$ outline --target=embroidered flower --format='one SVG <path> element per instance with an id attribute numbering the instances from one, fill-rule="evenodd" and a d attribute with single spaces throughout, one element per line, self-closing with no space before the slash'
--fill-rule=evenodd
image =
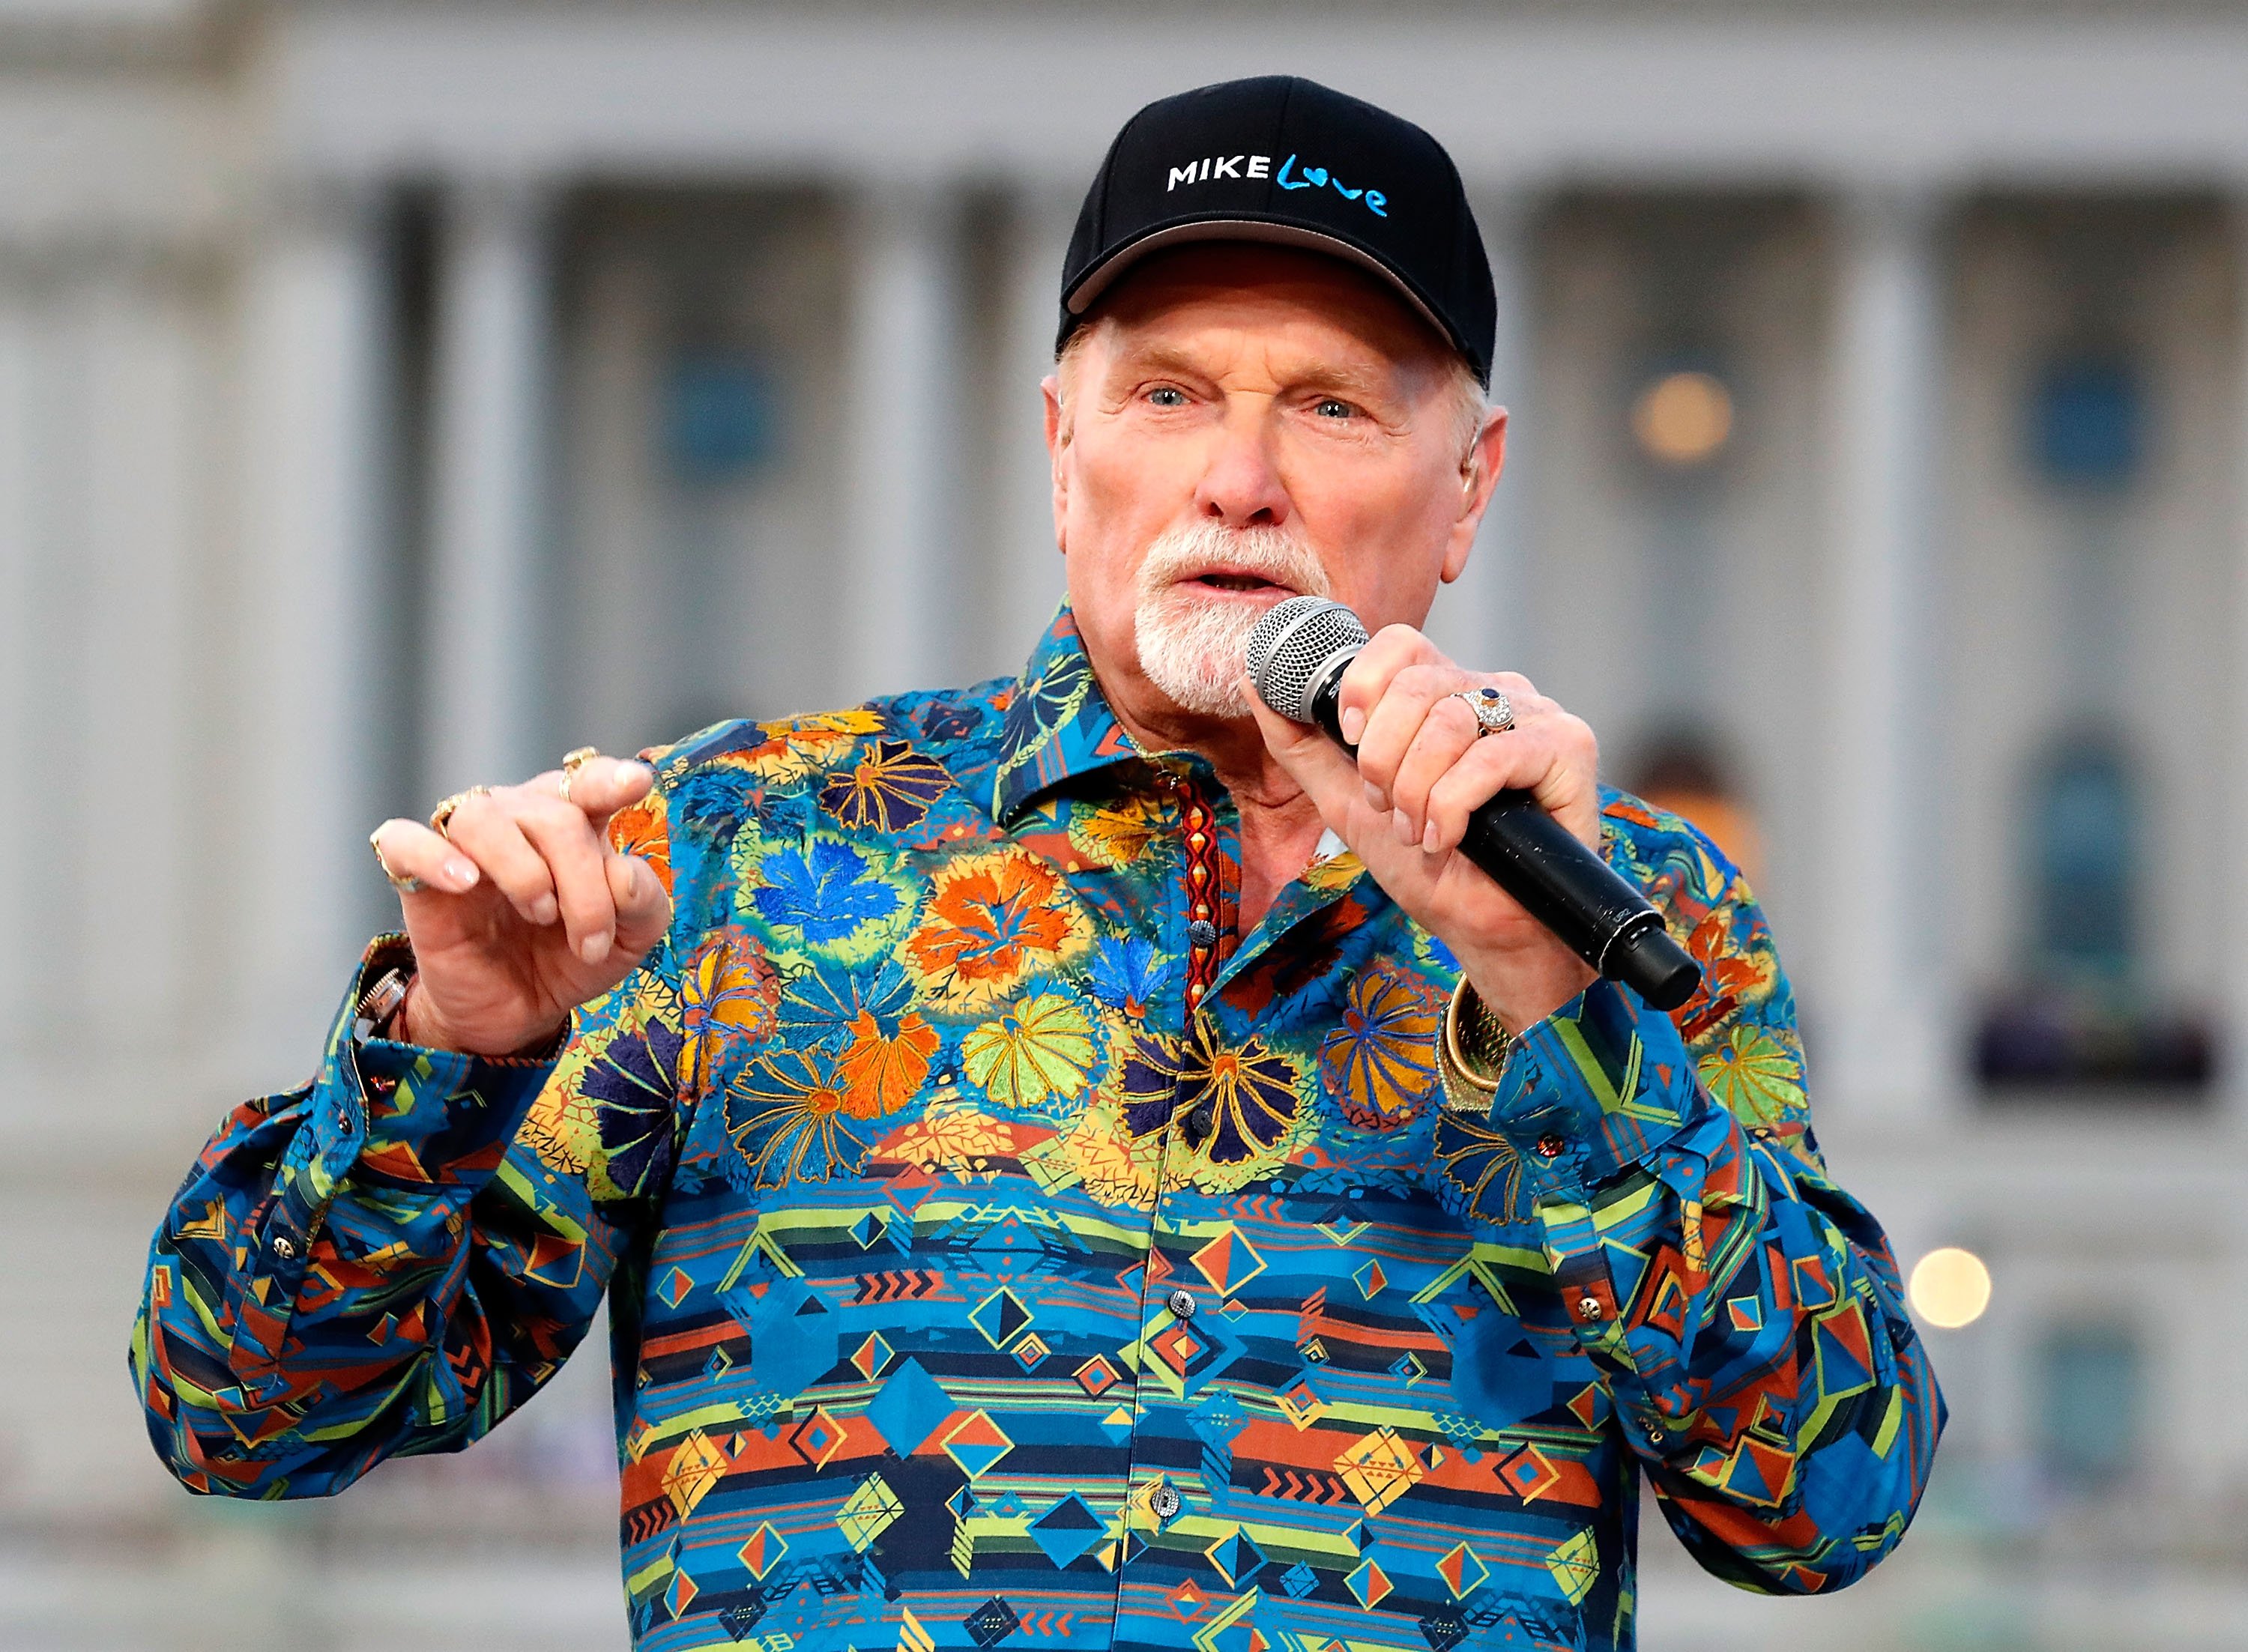
<path id="1" fill-rule="evenodd" d="M 1211 1111 L 1211 1128 L 1199 1151 L 1215 1164 L 1236 1164 L 1269 1152 L 1280 1143 L 1296 1121 L 1299 1104 L 1296 1069 L 1287 1058 L 1253 1036 L 1236 1045 L 1221 1042 L 1208 1017 L 1196 1017 L 1183 1039 L 1142 1030 L 1118 1066 L 1127 1122 L 1135 1135 L 1160 1128 L 1177 1111 L 1191 1111 L 1206 1104 Z"/>
<path id="2" fill-rule="evenodd" d="M 756 874 L 764 886 L 752 890 L 752 899 L 763 917 L 778 929 L 797 931 L 808 945 L 851 955 L 866 949 L 880 933 L 874 927 L 901 914 L 908 903 L 897 887 L 871 864 L 867 856 L 841 841 L 813 836 L 800 845 L 768 849 L 756 863 Z"/>
<path id="3" fill-rule="evenodd" d="M 1698 1075 L 1713 1097 L 1743 1123 L 1776 1125 L 1806 1107 L 1800 1061 L 1796 1052 L 1767 1029 L 1736 1024 L 1714 1047 L 1698 1055 Z"/>
<path id="4" fill-rule="evenodd" d="M 682 1084 L 697 1094 L 708 1090 L 713 1066 L 730 1052 L 740 1052 L 764 1038 L 772 1029 L 781 986 L 755 936 L 737 926 L 712 929 L 687 957 L 682 973 L 682 995 L 688 1045 L 682 1063 Z"/>
<path id="5" fill-rule="evenodd" d="M 1481 1121 L 1449 1111 L 1440 1112 L 1435 1138 L 1434 1162 L 1455 1196 L 1443 1200 L 1449 1209 L 1474 1211 L 1488 1219 L 1507 1220 L 1528 1216 L 1527 1207 L 1522 1203 L 1522 1164 L 1515 1148 L 1501 1133 Z"/>
<path id="6" fill-rule="evenodd" d="M 1107 807 L 1078 806 L 1071 810 L 1067 830 L 1071 843 L 1087 860 L 1113 868 L 1123 868 L 1135 862 L 1164 832 L 1164 823 L 1154 799 L 1132 796 Z"/>
<path id="7" fill-rule="evenodd" d="M 776 1188 L 795 1182 L 823 1182 L 836 1175 L 854 1173 L 863 1162 L 867 1145 L 853 1130 L 846 1106 L 847 1083 L 823 1052 L 785 1050 L 759 1056 L 727 1087 L 723 1123 L 755 1189 Z"/>
<path id="8" fill-rule="evenodd" d="M 962 1045 L 963 1065 L 969 1077 L 984 1088 L 993 1103 L 1004 1107 L 1029 1108 L 1038 1107 L 1052 1095 L 1068 1100 L 1084 1090 L 1096 1052 L 1090 1025 L 1083 1009 L 1066 994 L 1043 993 L 970 1032 Z"/>
<path id="9" fill-rule="evenodd" d="M 982 1007 L 1001 999 L 1034 972 L 1050 967 L 1081 948 L 1088 938 L 1088 922 L 1056 868 L 1021 849 L 1011 847 L 989 854 L 965 857 L 938 871 L 918 929 L 907 941 L 907 952 L 927 990 L 953 1009 Z"/>
<path id="10" fill-rule="evenodd" d="M 1148 1004 L 1157 996 L 1171 971 L 1171 964 L 1160 955 L 1152 943 L 1138 936 L 1103 936 L 1097 943 L 1089 970 L 1089 985 L 1096 1000 L 1134 1020 L 1143 1018 Z"/>
<path id="11" fill-rule="evenodd" d="M 850 1023 L 851 1041 L 838 1064 L 838 1074 L 846 1085 L 845 1108 L 857 1118 L 879 1118 L 901 1109 L 921 1089 L 940 1041 L 938 1033 L 922 1016 L 909 1010 L 888 1027 L 872 1011 L 863 1011 Z"/>
<path id="12" fill-rule="evenodd" d="M 648 863 L 667 891 L 672 888 L 672 870 L 669 855 L 669 833 L 665 797 L 661 791 L 652 790 L 647 797 L 612 815 L 607 830 L 608 841 L 618 853 L 639 856 Z"/>
<path id="13" fill-rule="evenodd" d="M 884 726 L 879 714 L 862 708 L 758 724 L 762 741 L 710 759 L 715 766 L 740 768 L 767 782 L 784 783 L 802 778 L 815 769 L 838 761 L 860 736 L 877 732 Z"/>
<path id="14" fill-rule="evenodd" d="M 1443 1011 L 1427 982 L 1386 963 L 1360 971 L 1352 982 L 1340 1026 L 1322 1042 L 1319 1061 L 1322 1081 L 1349 1121 L 1367 1130 L 1389 1130 L 1405 1123 L 1422 1109 L 1437 1085 L 1435 1050 Z"/>
<path id="15" fill-rule="evenodd" d="M 596 1104 L 603 1167 L 608 1182 L 618 1195 L 630 1196 L 641 1190 L 660 1155 L 667 1155 L 675 1101 L 674 1080 L 684 1041 L 653 1017 L 620 1031 L 593 1056 L 579 1085 L 583 1093 Z"/>
<path id="16" fill-rule="evenodd" d="M 904 830 L 920 822 L 952 782 L 942 765 L 902 740 L 880 740 L 846 772 L 831 780 L 819 792 L 819 805 L 847 828 L 892 833 Z"/>

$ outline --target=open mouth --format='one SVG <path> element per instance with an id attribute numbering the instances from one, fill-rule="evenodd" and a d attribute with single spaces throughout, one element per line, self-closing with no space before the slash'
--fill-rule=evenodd
<path id="1" fill-rule="evenodd" d="M 1256 574 L 1231 570 L 1218 569 L 1203 572 L 1179 582 L 1189 586 L 1234 594 L 1272 594 L 1283 598 L 1297 594 L 1292 589 Z"/>

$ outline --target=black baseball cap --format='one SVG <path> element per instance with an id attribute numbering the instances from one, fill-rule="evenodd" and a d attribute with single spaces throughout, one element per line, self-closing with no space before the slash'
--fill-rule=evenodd
<path id="1" fill-rule="evenodd" d="M 1195 241 L 1248 240 L 1297 246 L 1340 257 L 1382 278 L 1462 353 L 1487 389 L 1496 326 L 1496 299 L 1486 251 L 1456 168 L 1443 146 L 1420 127 L 1376 106 L 1298 76 L 1269 76 L 1219 83 L 1150 103 L 1126 123 L 1113 144 L 1084 202 L 1066 259 L 1058 349 L 1083 321 L 1100 294 L 1138 259 L 1166 248 Z"/>

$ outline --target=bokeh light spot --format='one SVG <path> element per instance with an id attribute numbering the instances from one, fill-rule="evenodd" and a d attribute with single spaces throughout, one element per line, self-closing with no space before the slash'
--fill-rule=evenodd
<path id="1" fill-rule="evenodd" d="M 1946 1329 L 1960 1328 L 1977 1320 L 1987 1308 L 1991 1294 L 1991 1278 L 1984 1262 L 1972 1252 L 1957 1247 L 1943 1247 L 1927 1253 L 1914 1267 L 1908 1287 L 1912 1309 L 1930 1326 Z"/>
<path id="2" fill-rule="evenodd" d="M 1645 454 L 1662 463 L 1682 468 L 1703 463 L 1716 456 L 1730 438 L 1734 419 L 1733 401 L 1724 382 L 1710 374 L 1696 371 L 1676 371 L 1659 377 L 1646 387 L 1634 401 L 1629 418 L 1634 435 Z"/>

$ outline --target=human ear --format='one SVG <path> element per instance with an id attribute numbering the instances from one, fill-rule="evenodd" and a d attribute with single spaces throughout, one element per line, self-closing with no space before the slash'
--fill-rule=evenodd
<path id="1" fill-rule="evenodd" d="M 1045 442 L 1050 457 L 1050 484 L 1054 531 L 1058 548 L 1066 551 L 1066 527 L 1067 500 L 1066 472 L 1064 457 L 1069 440 L 1061 399 L 1059 374 L 1049 374 L 1041 382 Z"/>
<path id="2" fill-rule="evenodd" d="M 1504 468 L 1509 414 L 1504 408 L 1496 408 L 1486 417 L 1462 466 L 1462 509 L 1451 529 L 1441 574 L 1446 583 L 1456 579 L 1464 567 L 1480 522 L 1488 507 L 1492 491 Z"/>

